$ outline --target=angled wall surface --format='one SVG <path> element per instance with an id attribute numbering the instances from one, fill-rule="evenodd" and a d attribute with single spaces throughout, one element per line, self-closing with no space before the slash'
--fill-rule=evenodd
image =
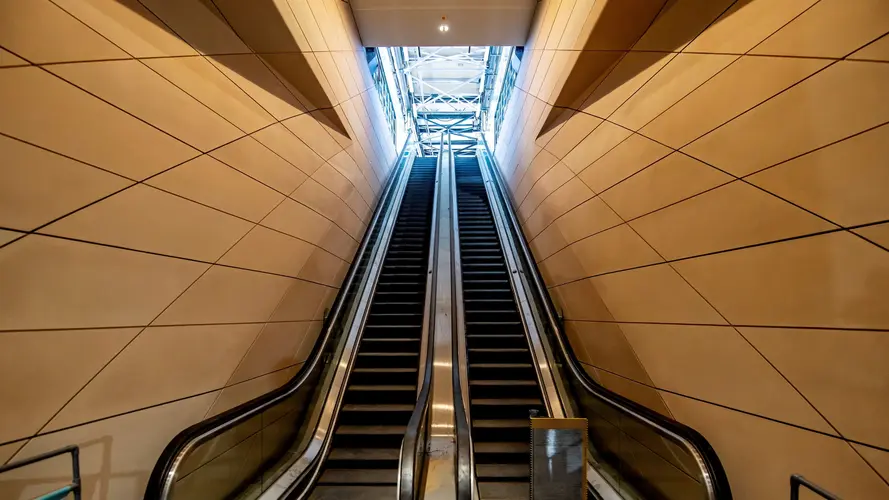
<path id="1" fill-rule="evenodd" d="M 222 0 L 11 0 L 0 2 L 0 407 L 0 464 L 71 444 L 80 444 L 86 499 L 140 499 L 149 473 L 162 448 L 182 428 L 280 386 L 298 370 L 318 335 L 325 310 L 336 295 L 396 155 L 349 8 L 339 0 L 240 1 Z M 64 458 L 0 477 L 0 498 L 30 498 L 68 481 L 70 468 Z"/>
<path id="2" fill-rule="evenodd" d="M 684 0 L 660 1 L 546 0 L 540 3 L 496 154 L 541 271 L 564 318 L 572 345 L 592 376 L 611 389 L 694 427 L 711 442 L 727 469 L 735 499 L 787 499 L 790 473 L 800 473 L 844 498 L 876 499 L 889 497 L 889 309 L 885 304 L 889 283 L 889 6 L 882 0 Z"/>

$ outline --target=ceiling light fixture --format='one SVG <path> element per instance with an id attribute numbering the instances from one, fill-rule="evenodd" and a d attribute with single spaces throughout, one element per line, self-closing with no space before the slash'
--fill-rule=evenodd
<path id="1" fill-rule="evenodd" d="M 439 28 L 438 28 L 440 32 L 444 33 L 449 31 L 449 27 L 447 23 L 445 22 L 446 20 L 446 16 L 442 16 L 442 24 L 440 24 Z"/>

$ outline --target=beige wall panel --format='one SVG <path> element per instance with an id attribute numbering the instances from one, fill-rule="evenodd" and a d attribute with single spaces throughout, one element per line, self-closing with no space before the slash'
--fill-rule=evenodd
<path id="1" fill-rule="evenodd" d="M 751 54 L 769 54 L 791 56 L 841 58 L 846 56 L 877 38 L 889 32 L 889 5 L 881 0 L 860 0 L 853 2 L 838 0 L 823 0 L 796 18 L 752 50 Z"/>
<path id="2" fill-rule="evenodd" d="M 0 397 L 6 409 L 0 416 L 0 440 L 5 442 L 35 434 L 113 357 L 139 332 L 138 327 L 129 329 L 67 330 L 0 333 Z M 0 456 L 0 464 L 5 461 Z"/>
<path id="3" fill-rule="evenodd" d="M 603 200 L 625 220 L 630 220 L 733 180 L 733 178 L 682 153 L 675 152 L 601 193 Z"/>
<path id="4" fill-rule="evenodd" d="M 879 61 L 889 61 L 889 34 L 881 38 L 849 56 L 850 59 L 855 59 Z"/>
<path id="5" fill-rule="evenodd" d="M 882 305 L 887 283 L 884 278 L 889 272 L 889 253 L 849 233 L 839 232 L 681 261 L 673 264 L 712 304 L 734 324 L 889 329 L 889 311 Z"/>
<path id="6" fill-rule="evenodd" d="M 236 127 L 153 71 L 147 66 L 138 60 L 126 60 L 54 65 L 47 67 L 51 72 L 81 88 L 151 124 L 201 151 L 208 151 L 238 138 L 244 134 Z"/>
<path id="7" fill-rule="evenodd" d="M 127 54 L 48 0 L 5 0 L 0 8 L 0 44 L 35 63 L 128 58 Z"/>
<path id="8" fill-rule="evenodd" d="M 169 307 L 154 323 L 160 325 L 197 324 L 253 322 L 262 322 L 267 320 L 288 288 L 296 280 L 269 274 L 218 266 L 214 266 Z"/>
<path id="9" fill-rule="evenodd" d="M 885 89 L 889 84 L 889 65 L 841 60 L 796 86 L 697 140 L 682 150 L 704 161 L 726 170 L 735 175 L 746 175 L 883 123 L 889 118 L 889 100 L 885 99 Z"/>
<path id="10" fill-rule="evenodd" d="M 589 357 L 583 361 L 591 364 L 599 368 L 646 385 L 652 385 L 652 382 L 630 344 L 622 331 L 625 325 L 614 323 L 603 323 L 579 321 L 570 321 L 571 328 Z"/>
<path id="11" fill-rule="evenodd" d="M 319 123 L 314 117 L 314 115 L 305 114 L 286 120 L 283 124 L 295 134 L 316 153 L 326 160 L 327 160 L 344 149 L 333 139 L 324 126 Z"/>
<path id="12" fill-rule="evenodd" d="M 602 119 L 582 112 L 577 112 L 572 116 L 561 126 L 559 130 L 547 144 L 545 149 L 551 153 L 557 158 L 562 158 L 578 145 L 586 136 L 602 123 Z"/>
<path id="13" fill-rule="evenodd" d="M 534 213 L 527 218 L 524 228 L 531 240 L 559 217 L 576 207 L 593 196 L 592 191 L 577 177 L 571 179 L 545 198 L 545 199 Z"/>
<path id="14" fill-rule="evenodd" d="M 802 58 L 757 57 L 743 56 L 735 61 L 642 128 L 641 133 L 671 147 L 680 148 L 733 118 L 827 66 L 830 62 L 825 60 Z"/>
<path id="15" fill-rule="evenodd" d="M 0 246 L 5 245 L 21 237 L 25 236 L 25 233 L 13 232 L 15 231 L 0 230 Z"/>
<path id="16" fill-rule="evenodd" d="M 740 500 L 782 499 L 786 497 L 790 474 L 799 473 L 842 498 L 877 499 L 889 496 L 889 488 L 847 444 L 841 440 L 663 392 L 662 396 L 677 419 L 701 432 L 714 448 L 727 472 L 734 497 Z"/>
<path id="17" fill-rule="evenodd" d="M 633 134 L 578 175 L 594 192 L 601 192 L 620 181 L 641 170 L 671 153 L 670 149 L 638 134 Z"/>
<path id="18" fill-rule="evenodd" d="M 307 0 L 286 0 L 293 13 L 296 18 L 303 33 L 307 40 L 309 47 L 312 51 L 327 51 L 328 47 L 321 30 L 310 8 Z"/>
<path id="19" fill-rule="evenodd" d="M 110 2 L 99 0 L 58 0 L 53 2 L 107 39 L 134 57 L 140 58 L 149 57 L 182 56 L 194 55 L 197 53 L 192 48 L 169 29 L 137 0 L 121 0 Z"/>
<path id="20" fill-rule="evenodd" d="M 866 461 L 883 477 L 884 481 L 889 480 L 889 454 L 885 451 L 872 448 L 857 444 L 852 444 L 853 448 L 861 454 Z"/>
<path id="21" fill-rule="evenodd" d="M 620 327 L 656 386 L 662 389 L 831 434 L 836 433 L 815 410 L 734 328 L 728 327 L 624 324 Z"/>
<path id="22" fill-rule="evenodd" d="M 42 236 L 32 235 L 0 249 L 0 282 L 13 285 L 0 288 L 0 329 L 54 329 L 146 325 L 207 269 L 206 264 Z"/>
<path id="23" fill-rule="evenodd" d="M 67 158 L 0 135 L 0 154 L 4 159 L 0 165 L 0 225 L 21 230 L 31 230 L 92 202 L 130 185 L 132 181 Z"/>
<path id="24" fill-rule="evenodd" d="M 273 123 L 275 119 L 204 57 L 184 57 L 180 58 L 147 59 L 143 62 L 174 84 L 197 99 L 243 131 L 249 133 Z"/>
<path id="25" fill-rule="evenodd" d="M 147 479 L 164 447 L 179 431 L 201 419 L 214 398 L 214 393 L 197 397 L 45 435 L 30 441 L 16 456 L 17 460 L 72 444 L 80 445 L 81 472 L 84 478 L 83 495 L 84 500 L 114 499 L 119 500 L 136 500 L 143 497 Z M 0 482 L 0 495 L 4 498 L 24 500 L 67 484 L 70 480 L 70 457 L 62 456 L 4 475 Z"/>
<path id="26" fill-rule="evenodd" d="M 889 362 L 889 336 L 885 332 L 793 329 L 740 328 L 741 332 L 824 416 L 844 437 L 885 448 L 889 447 L 889 430 L 885 425 L 889 412 L 889 371 L 885 370 Z"/>
<path id="27" fill-rule="evenodd" d="M 251 223 L 145 185 L 136 185 L 131 188 L 92 205 L 43 229 L 44 233 L 176 256 L 212 262 L 220 257 L 251 229 Z"/>
<path id="28" fill-rule="evenodd" d="M 550 286 L 556 286 L 587 277 L 579 259 L 570 246 L 554 254 L 549 258 L 538 263 L 540 272 L 546 283 Z"/>
<path id="29" fill-rule="evenodd" d="M 583 103 L 581 107 L 585 112 L 604 118 L 609 117 L 660 70 L 675 57 L 675 54 L 667 54 L 659 52 L 628 52 L 623 57 L 595 88 Z"/>
<path id="30" fill-rule="evenodd" d="M 569 154 L 565 156 L 563 160 L 566 165 L 583 178 L 582 171 L 614 149 L 633 133 L 629 130 L 609 122 L 604 122 L 591 133 L 575 148 Z M 596 187 L 590 186 L 595 191 Z"/>
<path id="31" fill-rule="evenodd" d="M 55 430 L 171 401 L 222 388 L 259 333 L 262 325 L 240 325 L 187 326 L 173 327 L 150 327 L 144 330 L 49 422 L 46 430 Z"/>
<path id="32" fill-rule="evenodd" d="M 290 194 L 306 179 L 307 175 L 252 137 L 245 137 L 209 153 L 215 158 L 278 191 L 284 194 Z"/>
<path id="33" fill-rule="evenodd" d="M 883 126 L 791 160 L 751 176 L 748 181 L 835 222 L 844 226 L 850 226 L 889 219 L 889 199 L 886 195 L 886 189 L 889 184 L 889 171 L 886 167 L 885 160 L 889 154 L 889 126 Z"/>
<path id="34" fill-rule="evenodd" d="M 0 74 L 0 106 L 5 110 L 0 116 L 0 131 L 18 138 L 134 179 L 143 179 L 164 169 L 197 156 L 198 152 L 192 148 L 36 67 L 4 69 Z M 46 123 L 54 123 L 53 127 L 47 128 Z"/>
<path id="35" fill-rule="evenodd" d="M 332 295 L 336 290 L 322 285 L 301 280 L 293 280 L 268 321 L 302 321 L 314 319 L 328 293 Z"/>
<path id="36" fill-rule="evenodd" d="M 748 184 L 737 181 L 704 193 L 640 218 L 630 223 L 661 255 L 670 260 L 835 229 L 833 225 Z"/>
<path id="37" fill-rule="evenodd" d="M 623 224 L 583 239 L 573 244 L 569 247 L 581 264 L 587 277 L 661 262 L 664 261 L 642 238 L 627 225 Z M 552 258 L 558 260 L 558 254 Z"/>
<path id="38" fill-rule="evenodd" d="M 676 0 L 665 4 L 658 16 L 646 32 L 633 47 L 633 50 L 646 51 L 680 51 L 724 12 L 725 9 L 734 3 L 732 0 Z"/>
<path id="39" fill-rule="evenodd" d="M 219 396 L 213 403 L 205 417 L 208 418 L 263 395 L 279 387 L 288 381 L 297 373 L 299 365 L 274 372 L 227 387 L 219 392 Z"/>
<path id="40" fill-rule="evenodd" d="M 311 326 L 311 322 L 283 322 L 265 324 L 253 344 L 240 362 L 227 383 L 229 385 L 241 382 L 276 371 L 287 368 L 300 361 L 296 357 L 300 347 L 308 335 L 307 330 Z"/>
<path id="41" fill-rule="evenodd" d="M 603 370 L 596 370 L 596 371 L 601 382 L 606 388 L 645 406 L 669 418 L 673 418 L 670 411 L 657 391 L 649 387 L 626 378 L 611 374 Z"/>
<path id="42" fill-rule="evenodd" d="M 348 267 L 348 263 L 337 257 L 321 250 L 316 250 L 311 254 L 306 263 L 300 271 L 299 278 L 308 281 L 324 284 L 330 286 L 337 286 L 342 280 Z"/>
<path id="43" fill-rule="evenodd" d="M 714 75 L 736 60 L 737 56 L 706 54 L 683 54 L 676 55 L 671 61 L 615 112 L 610 119 L 615 122 L 634 130 L 637 130 L 648 123 Z"/>
<path id="44" fill-rule="evenodd" d="M 269 272 L 293 277 L 297 277 L 311 254 L 318 249 L 311 244 L 282 233 L 260 226 L 256 226 L 224 255 L 219 262 L 226 265 Z"/>
<path id="45" fill-rule="evenodd" d="M 231 29 L 226 22 L 215 10 L 204 2 L 193 1 L 170 2 L 163 0 L 141 0 L 141 2 L 182 38 L 191 45 L 199 52 L 206 55 L 219 54 L 247 53 L 251 51 Z"/>
<path id="46" fill-rule="evenodd" d="M 752 0 L 743 2 L 736 2 L 686 48 L 686 52 L 707 52 L 740 54 L 748 51 L 818 1 L 816 0 Z"/>
<path id="47" fill-rule="evenodd" d="M 594 198 L 585 202 L 558 219 L 554 224 L 569 243 L 617 225 L 623 222 L 600 198 Z"/>
<path id="48" fill-rule="evenodd" d="M 3 49 L 0 49 L 0 67 L 7 67 L 14 66 L 27 65 L 30 64 L 26 61 Z"/>
<path id="49" fill-rule="evenodd" d="M 276 124 L 252 134 L 256 139 L 294 166 L 309 176 L 323 163 L 322 159 L 309 148 L 282 124 Z"/>
<path id="50" fill-rule="evenodd" d="M 344 260 L 351 262 L 352 255 L 357 246 L 357 241 L 352 238 L 346 233 L 332 224 L 327 233 L 318 245 Z"/>
<path id="51" fill-rule="evenodd" d="M 318 214 L 305 206 L 286 198 L 283 203 L 274 210 L 262 221 L 264 225 L 311 243 L 318 245 L 330 229 L 332 225 L 331 221 Z"/>
<path id="52" fill-rule="evenodd" d="M 878 224 L 880 225 L 869 226 L 855 230 L 854 232 L 880 245 L 889 250 L 889 224 Z"/>
<path id="53" fill-rule="evenodd" d="M 724 324 L 722 317 L 705 302 L 671 267 L 665 264 L 605 275 L 590 279 L 601 298 L 616 321 L 668 322 L 683 323 Z"/>
<path id="54" fill-rule="evenodd" d="M 570 242 L 566 240 L 557 226 L 551 225 L 528 242 L 536 261 L 540 266 L 540 262 L 567 246 Z M 526 239 L 528 237 L 526 224 L 525 232 Z"/>
<path id="55" fill-rule="evenodd" d="M 527 219 L 538 207 L 543 200 L 575 176 L 563 163 L 559 162 L 539 179 L 531 189 L 519 208 L 519 216 L 523 219 Z"/>
<path id="56" fill-rule="evenodd" d="M 275 75 L 274 71 L 265 65 L 258 56 L 252 54 L 215 55 L 208 60 L 220 71 L 244 91 L 277 120 L 283 120 L 306 112 L 308 108 L 292 90 Z"/>
<path id="57" fill-rule="evenodd" d="M 536 182 L 558 162 L 558 159 L 546 150 L 540 150 L 522 174 L 521 179 L 518 185 L 513 191 L 513 198 L 520 203 L 525 197 Z"/>
<path id="58" fill-rule="evenodd" d="M 228 166 L 208 155 L 204 155 L 181 165 L 147 181 L 148 184 L 158 188 L 254 222 L 259 222 L 284 199 L 284 195 L 262 184 L 233 168 Z"/>

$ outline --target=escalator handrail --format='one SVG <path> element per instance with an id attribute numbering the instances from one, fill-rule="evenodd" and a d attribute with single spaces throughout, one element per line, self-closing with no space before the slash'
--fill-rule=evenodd
<path id="1" fill-rule="evenodd" d="M 465 338 L 465 324 L 462 279 L 462 265 L 460 261 L 459 217 L 458 213 L 456 168 L 455 157 L 451 144 L 450 132 L 448 138 L 449 169 L 451 173 L 450 180 L 451 214 L 451 272 L 453 276 L 451 290 L 453 298 L 452 330 L 454 337 L 452 344 L 452 373 L 454 416 L 457 446 L 457 461 L 456 465 L 457 477 L 456 491 L 458 500 L 471 499 L 477 491 L 472 435 L 469 410 L 469 396 L 463 394 L 463 381 L 467 374 L 460 362 L 461 356 L 465 359 L 466 351 L 460 348 L 461 344 L 459 337 Z"/>
<path id="2" fill-rule="evenodd" d="M 422 381 L 416 404 L 409 421 L 402 442 L 399 459 L 397 498 L 401 500 L 414 500 L 419 477 L 416 460 L 418 447 L 420 443 L 420 432 L 426 421 L 431 393 L 434 351 L 431 339 L 434 332 L 435 280 L 438 249 L 439 180 L 441 160 L 440 153 L 436 168 L 432 211 L 427 266 L 426 294 L 424 306 L 423 334 L 426 345 L 426 356 Z M 443 150 L 441 142 L 439 151 Z"/>
<path id="3" fill-rule="evenodd" d="M 284 401 L 300 389 L 322 361 L 323 354 L 342 316 L 346 299 L 353 286 L 360 263 L 367 252 L 373 252 L 380 243 L 380 238 L 376 241 L 373 248 L 368 248 L 371 236 L 383 219 L 383 215 L 391 210 L 394 190 L 405 170 L 406 152 L 411 144 L 407 141 L 395 160 L 395 165 L 389 175 L 385 189 L 379 200 L 372 219 L 366 230 L 349 270 L 325 320 L 322 332 L 307 360 L 293 377 L 280 387 L 226 411 L 192 425 L 181 431 L 169 442 L 157 460 L 147 483 L 144 498 L 151 500 L 165 500 L 169 498 L 180 467 L 186 458 L 196 447 L 270 408 Z"/>
<path id="4" fill-rule="evenodd" d="M 556 315 L 554 306 L 517 219 L 499 168 L 485 141 L 480 140 L 485 165 L 490 172 L 498 199 L 505 212 L 511 235 L 523 259 L 524 274 L 530 278 L 530 282 L 536 293 L 540 308 L 544 311 L 548 324 L 558 344 L 558 349 L 570 374 L 590 394 L 614 409 L 647 426 L 684 448 L 695 460 L 700 470 L 708 500 L 731 500 L 732 496 L 727 475 L 715 451 L 706 439 L 694 429 L 667 417 L 604 387 L 582 370 L 573 350 L 568 346 L 563 328 Z"/>

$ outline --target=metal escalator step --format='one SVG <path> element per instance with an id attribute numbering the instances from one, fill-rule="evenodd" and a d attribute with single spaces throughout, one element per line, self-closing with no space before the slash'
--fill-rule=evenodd
<path id="1" fill-rule="evenodd" d="M 414 405 L 384 404 L 344 404 L 341 411 L 354 412 L 409 412 L 413 411 Z"/>
<path id="2" fill-rule="evenodd" d="M 541 400 L 537 398 L 489 398 L 487 399 L 475 398 L 470 400 L 472 405 L 489 406 L 538 406 L 542 404 Z"/>
<path id="3" fill-rule="evenodd" d="M 470 385 L 481 386 L 537 386 L 537 381 L 533 380 L 474 380 L 470 381 Z"/>
<path id="4" fill-rule="evenodd" d="M 529 349 L 525 348 L 468 348 L 469 352 L 482 353 L 510 353 L 525 352 L 529 352 Z"/>
<path id="5" fill-rule="evenodd" d="M 355 435 L 378 434 L 403 435 L 406 430 L 406 426 L 394 425 L 341 425 L 336 431 L 337 434 Z"/>
<path id="6" fill-rule="evenodd" d="M 470 368 L 531 368 L 534 366 L 530 363 L 469 363 Z"/>
<path id="7" fill-rule="evenodd" d="M 523 464 L 476 464 L 476 474 L 479 479 L 486 478 L 526 478 L 530 477 L 530 469 L 529 465 Z"/>
<path id="8" fill-rule="evenodd" d="M 417 372 L 417 368 L 355 368 L 352 372 L 359 373 L 408 373 Z"/>
<path id="9" fill-rule="evenodd" d="M 330 485 L 319 484 L 312 491 L 308 500 L 390 500 L 397 497 L 397 485 L 360 485 L 356 486 L 350 485 Z M 393 469 L 394 473 L 398 472 Z"/>
<path id="10" fill-rule="evenodd" d="M 472 427 L 483 428 L 530 428 L 530 419 L 521 420 L 515 419 L 477 419 L 472 422 Z"/>
<path id="11" fill-rule="evenodd" d="M 479 496 L 481 500 L 523 500 L 530 498 L 530 486 L 528 481 L 516 482 L 501 482 L 479 481 L 478 486 Z"/>
<path id="12" fill-rule="evenodd" d="M 393 469 L 326 469 L 318 481 L 318 485 L 335 484 L 388 485 L 393 485 L 397 484 L 397 470 Z"/>
<path id="13" fill-rule="evenodd" d="M 329 453 L 328 460 L 360 460 L 365 461 L 388 460 L 399 460 L 399 449 L 385 448 L 335 448 Z"/>
<path id="14" fill-rule="evenodd" d="M 347 389 L 351 391 L 416 391 L 416 386 L 412 385 L 355 385 L 353 384 Z"/>
<path id="15" fill-rule="evenodd" d="M 524 442 L 520 443 L 508 442 L 476 442 L 473 446 L 477 453 L 529 453 L 529 444 Z"/>

